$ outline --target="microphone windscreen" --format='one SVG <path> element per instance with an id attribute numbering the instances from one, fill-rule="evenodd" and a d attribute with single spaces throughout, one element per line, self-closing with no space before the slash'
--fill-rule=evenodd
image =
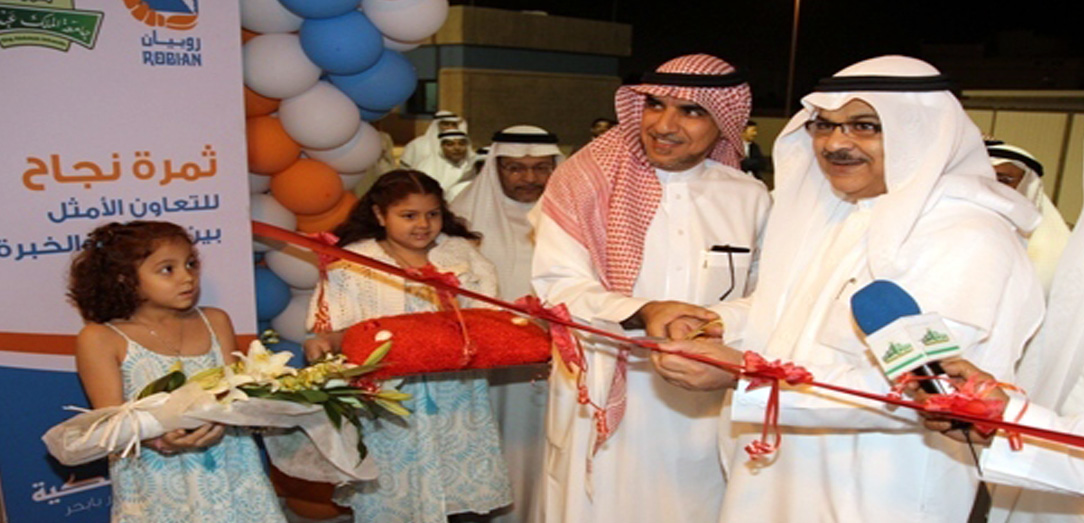
<path id="1" fill-rule="evenodd" d="M 869 335 L 898 319 L 906 316 L 919 315 L 921 311 L 917 303 L 907 292 L 895 283 L 885 280 L 874 280 L 854 294 L 851 298 L 852 313 L 856 323 L 865 335 Z"/>

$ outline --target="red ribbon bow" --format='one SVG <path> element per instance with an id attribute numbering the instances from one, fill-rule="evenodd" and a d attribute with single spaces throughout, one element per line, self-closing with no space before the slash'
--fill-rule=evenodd
<path id="1" fill-rule="evenodd" d="M 585 362 L 583 350 L 578 341 L 566 324 L 572 322 L 571 314 L 563 303 L 551 308 L 545 308 L 540 299 L 532 295 L 528 295 L 516 299 L 515 304 L 521 307 L 532 316 L 546 320 L 558 319 L 563 322 L 549 322 L 549 329 L 554 345 L 557 350 L 566 369 L 573 374 L 585 370 Z"/>
<path id="2" fill-rule="evenodd" d="M 462 365 L 466 366 L 473 357 L 477 350 L 471 340 L 455 294 L 451 291 L 444 288 L 433 286 L 442 310 L 451 310 L 455 311 L 464 340 Z M 423 283 L 437 282 L 455 288 L 461 288 L 461 283 L 454 273 L 440 271 L 430 263 L 419 268 L 403 268 L 407 274 L 413 276 Z"/>
<path id="3" fill-rule="evenodd" d="M 967 415 L 1001 421 L 1006 404 L 1003 400 L 988 397 L 993 390 L 1002 387 L 1023 393 L 1021 389 L 1012 385 L 990 380 L 979 380 L 979 375 L 972 375 L 962 384 L 954 385 L 955 393 L 929 395 L 923 404 L 928 411 Z M 990 437 L 998 427 L 975 422 L 972 426 L 985 437 Z M 1006 431 L 1012 450 L 1022 449 L 1022 439 L 1019 433 Z M 1014 420 L 1017 423 L 1027 409 L 1027 403 Z M 914 377 L 909 380 L 918 381 L 925 377 Z M 931 379 L 945 379 L 938 376 Z"/>
<path id="4" fill-rule="evenodd" d="M 765 411 L 765 419 L 760 439 L 755 440 L 745 447 L 745 451 L 750 455 L 751 459 L 756 460 L 774 453 L 779 448 L 782 437 L 778 426 L 779 404 L 779 386 L 780 380 L 792 385 L 814 383 L 813 375 L 805 369 L 790 362 L 785 363 L 778 360 L 770 363 L 759 354 L 752 351 L 746 351 L 743 355 L 743 365 L 742 376 L 748 379 L 749 383 L 746 390 L 753 390 L 770 384 L 771 389 Z M 773 437 L 769 443 L 769 435 Z"/>

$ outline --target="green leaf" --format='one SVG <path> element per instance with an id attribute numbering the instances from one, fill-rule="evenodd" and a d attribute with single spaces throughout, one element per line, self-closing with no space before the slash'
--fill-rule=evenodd
<path id="1" fill-rule="evenodd" d="M 375 397 L 391 401 L 401 402 L 406 401 L 412 398 L 411 394 L 398 391 L 393 389 L 383 390 L 375 394 Z"/>
<path id="2" fill-rule="evenodd" d="M 335 374 L 334 377 L 339 377 L 347 379 L 370 373 L 382 367 L 382 365 L 363 365 L 346 369 Z"/>
<path id="3" fill-rule="evenodd" d="M 186 375 L 181 371 L 172 371 L 153 381 L 144 387 L 138 395 L 137 399 L 142 399 L 160 392 L 171 392 L 183 386 L 186 381 Z"/>
<path id="4" fill-rule="evenodd" d="M 387 354 L 391 348 L 391 340 L 389 340 L 373 351 L 362 364 L 363 366 L 374 365 L 380 362 Z"/>
<path id="5" fill-rule="evenodd" d="M 332 402 L 328 402 L 323 404 L 324 409 L 328 416 L 330 421 L 334 425 L 336 429 L 341 429 L 342 423 L 342 415 L 339 411 L 335 406 L 336 404 Z"/>
<path id="6" fill-rule="evenodd" d="M 382 408 L 390 412 L 391 413 L 401 417 L 407 417 L 410 415 L 410 411 L 408 410 L 399 403 L 382 399 L 378 397 L 374 398 L 374 402 Z"/>
<path id="7" fill-rule="evenodd" d="M 320 403 L 328 401 L 330 397 L 326 392 L 312 389 L 304 389 L 297 392 L 309 403 Z"/>

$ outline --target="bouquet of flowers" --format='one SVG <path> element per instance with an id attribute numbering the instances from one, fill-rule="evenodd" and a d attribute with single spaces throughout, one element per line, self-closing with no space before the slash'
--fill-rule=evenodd
<path id="1" fill-rule="evenodd" d="M 258 341 L 253 341 L 247 354 L 236 353 L 240 360 L 230 365 L 208 369 L 188 377 L 178 367 L 146 386 L 137 399 L 118 406 L 91 410 L 72 408 L 83 413 L 51 428 L 43 437 L 50 453 L 65 465 L 78 465 L 116 453 L 123 457 L 140 454 L 140 442 L 176 429 L 191 429 L 210 422 L 233 426 L 284 429 L 263 434 L 272 462 L 284 473 L 307 480 L 336 483 L 376 478 L 376 469 L 367 455 L 361 432 L 361 417 L 404 417 L 410 414 L 401 404 L 411 396 L 392 389 L 384 389 L 371 376 L 392 345 L 388 342 L 359 364 L 350 363 L 341 355 L 329 356 L 299 370 L 285 365 L 292 355 L 287 352 L 271 353 Z"/>

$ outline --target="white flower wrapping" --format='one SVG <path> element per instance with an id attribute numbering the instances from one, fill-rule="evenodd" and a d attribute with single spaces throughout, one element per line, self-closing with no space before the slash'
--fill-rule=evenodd
<path id="1" fill-rule="evenodd" d="M 395 415 L 408 414 L 399 403 L 410 396 L 395 391 L 349 388 L 346 379 L 370 372 L 387 351 L 382 351 L 361 367 L 343 363 L 341 359 L 318 363 L 299 371 L 285 365 L 291 354 L 283 352 L 271 354 L 258 341 L 254 341 L 247 355 L 241 355 L 238 364 L 201 371 L 172 392 L 160 392 L 117 406 L 91 410 L 72 408 L 84 412 L 51 428 L 43 437 L 49 451 L 61 464 L 73 466 L 116 454 L 124 458 L 139 459 L 141 441 L 154 438 L 176 429 L 192 429 L 209 422 L 232 426 L 290 429 L 265 433 L 264 438 L 272 463 L 288 475 L 311 481 L 336 483 L 374 479 L 378 474 L 371 458 L 359 459 L 359 432 L 352 416 L 356 419 L 357 413 L 345 414 L 350 422 L 344 423 L 320 402 L 330 398 L 351 408 L 370 409 L 373 403 Z M 265 397 L 249 397 L 256 392 Z M 310 402 L 297 398 L 317 398 Z"/>

